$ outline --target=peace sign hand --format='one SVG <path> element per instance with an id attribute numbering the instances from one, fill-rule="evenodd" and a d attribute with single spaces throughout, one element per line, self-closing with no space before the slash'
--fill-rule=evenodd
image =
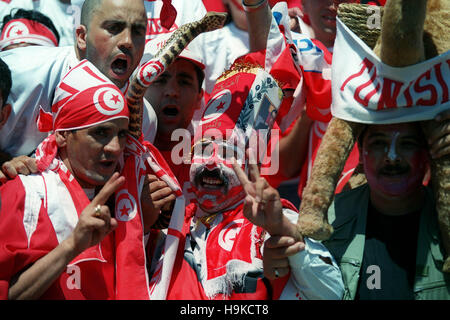
<path id="1" fill-rule="evenodd" d="M 111 177 L 91 202 L 82 212 L 79 218 L 79 220 L 72 233 L 67 240 L 73 251 L 78 255 L 88 248 L 100 243 L 107 235 L 117 227 L 117 219 L 112 218 L 108 206 L 104 205 L 112 194 L 124 183 L 125 179 L 116 172 Z"/>
<path id="2" fill-rule="evenodd" d="M 297 237 L 296 225 L 292 223 L 286 218 L 282 212 L 282 205 L 278 191 L 269 185 L 265 178 L 260 177 L 259 169 L 256 164 L 249 164 L 249 179 L 235 159 L 232 159 L 233 168 L 244 189 L 246 196 L 243 209 L 245 217 L 254 224 L 263 228 L 271 235 L 283 235 Z"/>

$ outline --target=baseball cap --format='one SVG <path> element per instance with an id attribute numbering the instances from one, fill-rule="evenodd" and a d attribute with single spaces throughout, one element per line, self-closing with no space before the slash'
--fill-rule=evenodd
<path id="1" fill-rule="evenodd" d="M 194 51 L 187 48 L 185 48 L 180 54 L 178 57 L 178 59 L 185 59 L 190 61 L 193 63 L 203 71 L 204 71 L 205 67 L 205 64 L 203 63 L 203 59 L 195 52 Z"/>

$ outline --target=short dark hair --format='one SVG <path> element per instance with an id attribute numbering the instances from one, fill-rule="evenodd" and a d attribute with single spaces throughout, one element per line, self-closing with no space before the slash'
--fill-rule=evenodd
<path id="1" fill-rule="evenodd" d="M 1 106 L 0 107 L 3 107 L 5 105 L 9 95 L 11 88 L 12 85 L 11 72 L 7 64 L 0 58 L 0 90 L 2 95 L 3 101 L 3 105 Z"/>
<path id="2" fill-rule="evenodd" d="M 364 126 L 359 135 L 356 142 L 357 142 L 359 147 L 362 148 L 363 144 L 364 137 L 367 131 L 368 125 L 364 125 Z"/>
<path id="3" fill-rule="evenodd" d="M 16 8 L 11 10 L 10 14 L 5 16 L 2 23 L 1 31 L 2 33 L 5 26 L 8 22 L 13 20 L 22 19 L 22 18 L 38 22 L 50 29 L 55 36 L 58 44 L 59 44 L 60 38 L 59 32 L 57 30 L 51 19 L 47 16 L 38 11 L 33 10 L 18 9 Z"/>

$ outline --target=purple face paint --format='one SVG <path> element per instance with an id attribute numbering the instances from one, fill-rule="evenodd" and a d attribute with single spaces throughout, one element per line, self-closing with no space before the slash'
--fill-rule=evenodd
<path id="1" fill-rule="evenodd" d="M 403 124 L 395 126 L 394 125 L 376 126 L 372 126 L 365 136 L 362 157 L 366 176 L 371 189 L 386 196 L 392 196 L 396 197 L 410 194 L 421 187 L 426 172 L 428 160 L 428 155 L 420 136 L 412 125 Z"/>

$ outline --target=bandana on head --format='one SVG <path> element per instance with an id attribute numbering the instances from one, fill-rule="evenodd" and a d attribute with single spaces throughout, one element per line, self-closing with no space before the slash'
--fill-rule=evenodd
<path id="1" fill-rule="evenodd" d="M 27 43 L 36 45 L 56 47 L 58 43 L 56 36 L 50 29 L 41 23 L 36 21 L 23 18 L 9 21 L 4 27 L 0 39 L 0 51 L 6 47 L 14 44 Z"/>
<path id="2" fill-rule="evenodd" d="M 38 127 L 41 132 L 76 130 L 91 127 L 110 120 L 121 118 L 129 119 L 129 113 L 126 101 L 121 91 L 93 65 L 84 59 L 65 76 L 55 90 L 55 96 L 51 113 L 46 113 L 41 108 L 37 123 Z M 57 147 L 55 138 L 53 134 L 42 143 L 38 148 L 36 154 L 38 162 L 38 170 L 43 171 L 51 164 L 57 153 Z"/>

